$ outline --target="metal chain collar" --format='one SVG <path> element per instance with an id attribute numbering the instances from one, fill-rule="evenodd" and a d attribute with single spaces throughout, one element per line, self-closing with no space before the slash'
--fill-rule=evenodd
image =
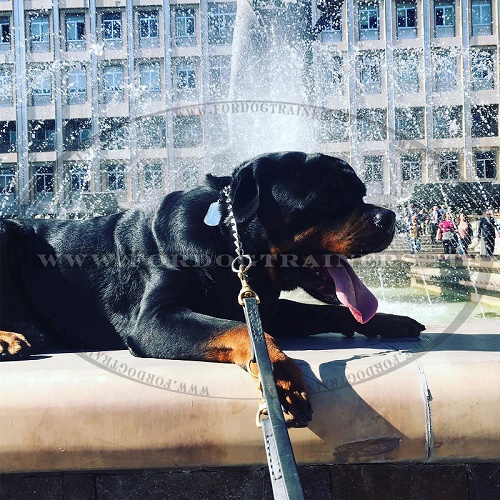
<path id="1" fill-rule="evenodd" d="M 222 191 L 225 197 L 228 211 L 228 217 L 231 227 L 237 256 L 233 261 L 231 265 L 232 271 L 238 274 L 242 287 L 238 296 L 238 301 L 240 305 L 244 307 L 244 298 L 254 297 L 259 304 L 260 300 L 257 294 L 248 284 L 248 270 L 252 267 L 253 263 L 252 257 L 244 252 L 238 232 L 237 225 L 234 215 L 232 203 L 230 186 L 225 186 Z"/>

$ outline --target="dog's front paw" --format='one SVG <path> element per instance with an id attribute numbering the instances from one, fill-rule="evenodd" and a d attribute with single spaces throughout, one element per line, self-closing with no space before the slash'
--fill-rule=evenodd
<path id="1" fill-rule="evenodd" d="M 285 355 L 278 346 L 273 337 L 266 333 L 265 336 L 270 359 L 273 366 L 273 373 L 280 402 L 284 410 L 284 417 L 288 427 L 307 427 L 308 423 L 312 418 L 312 409 L 307 396 L 307 387 L 302 372 L 294 360 Z"/>
<path id="2" fill-rule="evenodd" d="M 377 313 L 371 320 L 364 324 L 359 326 L 359 332 L 369 337 L 373 337 L 377 336 L 393 338 L 418 337 L 421 332 L 425 330 L 425 326 L 410 317 L 383 313 Z"/>
<path id="3" fill-rule="evenodd" d="M 12 332 L 0 331 L 0 361 L 20 359 L 29 356 L 31 349 L 31 345 L 24 336 L 24 335 Z"/>
<path id="4" fill-rule="evenodd" d="M 287 426 L 292 427 L 307 427 L 308 423 L 312 418 L 312 409 L 307 396 L 307 389 L 302 372 L 295 362 L 290 358 L 283 354 L 284 359 L 273 362 L 273 372 L 280 401 L 285 411 L 284 416 Z"/>

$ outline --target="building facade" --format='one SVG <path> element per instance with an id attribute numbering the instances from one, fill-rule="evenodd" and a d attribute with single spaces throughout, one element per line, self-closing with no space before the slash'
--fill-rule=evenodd
<path id="1" fill-rule="evenodd" d="M 196 185 L 214 165 L 208 159 L 229 140 L 228 116 L 204 114 L 196 105 L 228 100 L 236 2 L 135 0 L 0 0 L 0 215 L 49 213 L 62 216 L 83 211 L 80 205 L 81 193 L 113 192 L 122 207 L 174 190 Z M 413 185 L 418 182 L 499 181 L 499 14 L 496 0 L 345 0 L 339 19 L 330 23 L 313 45 L 314 93 L 327 114 L 316 130 L 317 149 L 347 159 L 367 183 L 370 198 L 390 205 L 410 195 Z M 321 16 L 313 3 L 313 24 Z"/>

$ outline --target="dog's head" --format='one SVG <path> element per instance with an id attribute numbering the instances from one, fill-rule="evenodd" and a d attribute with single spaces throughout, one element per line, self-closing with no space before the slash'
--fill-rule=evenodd
<path id="1" fill-rule="evenodd" d="M 263 155 L 241 165 L 235 170 L 231 182 L 235 218 L 251 251 L 269 253 L 276 257 L 272 272 L 273 278 L 279 281 L 282 289 L 302 288 L 325 303 L 342 302 L 349 307 L 358 321 L 365 322 L 373 316 L 377 307 L 376 300 L 359 280 L 346 259 L 384 250 L 391 243 L 395 229 L 395 215 L 392 211 L 363 202 L 366 193 L 365 186 L 346 161 L 320 154 L 309 155 L 296 152 Z"/>

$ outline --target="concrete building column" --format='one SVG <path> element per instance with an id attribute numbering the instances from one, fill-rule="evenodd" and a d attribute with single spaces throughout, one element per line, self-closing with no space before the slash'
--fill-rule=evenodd
<path id="1" fill-rule="evenodd" d="M 58 212 L 64 202 L 68 193 L 65 192 L 63 162 L 63 131 L 62 108 L 62 89 L 61 66 L 61 38 L 62 34 L 61 30 L 60 21 L 59 0 L 53 0 L 52 5 L 53 16 L 54 62 L 55 106 L 55 150 L 56 154 L 55 171 L 55 177 L 56 181 L 55 190 L 55 199 L 56 209 Z"/>
<path id="2" fill-rule="evenodd" d="M 91 159 L 91 165 L 94 188 L 95 193 L 101 191 L 101 185 L 100 162 L 99 153 L 100 149 L 99 130 L 99 91 L 98 68 L 98 62 L 96 53 L 96 49 L 98 41 L 97 30 L 97 23 L 96 0 L 89 0 L 90 22 L 90 31 L 89 36 L 91 55 L 90 85 L 87 85 L 91 92 L 92 120 L 92 143 L 93 151 Z"/>
<path id="3" fill-rule="evenodd" d="M 166 121 L 167 162 L 167 167 L 163 173 L 163 187 L 165 192 L 171 191 L 170 178 L 170 172 L 173 171 L 174 163 L 173 128 L 173 95 L 172 74 L 171 51 L 171 25 L 170 4 L 169 0 L 163 0 L 163 7 L 164 35 L 164 64 L 165 86 L 165 101 L 166 109 L 165 113 Z"/>
<path id="4" fill-rule="evenodd" d="M 432 6 L 430 0 L 423 0 L 422 9 L 423 27 L 422 25 L 424 45 L 423 50 L 425 98 L 425 131 L 426 141 L 427 163 L 427 182 L 435 182 L 438 176 L 436 171 L 436 167 L 433 136 L 433 110 L 432 87 L 432 64 L 431 47 L 432 25 L 431 20 Z"/>
<path id="5" fill-rule="evenodd" d="M 201 168 L 202 170 L 200 179 L 205 177 L 206 173 L 210 170 L 207 137 L 206 131 L 208 124 L 206 118 L 206 114 L 203 105 L 209 101 L 210 81 L 209 39 L 208 4 L 208 0 L 200 0 L 200 18 L 201 40 L 201 51 L 200 66 L 202 86 L 200 98 L 202 115 L 201 117 L 203 138 L 203 158 L 201 162 Z"/>
<path id="6" fill-rule="evenodd" d="M 401 167 L 398 168 L 399 163 L 396 159 L 395 148 L 395 108 L 394 104 L 395 100 L 394 79 L 393 42 L 393 23 L 392 0 L 385 0 L 385 27 L 386 49 L 386 71 L 387 93 L 388 107 L 387 111 L 388 115 L 388 153 L 387 157 L 388 177 L 388 185 L 389 189 L 387 192 L 392 206 L 392 195 L 398 197 L 401 193 L 402 184 L 401 179 Z"/>
<path id="7" fill-rule="evenodd" d="M 464 119 L 463 117 L 464 159 L 464 169 L 465 177 L 460 180 L 473 181 L 475 176 L 473 167 L 471 127 L 472 120 L 471 109 L 471 96 L 470 73 L 470 37 L 469 10 L 468 8 L 469 0 L 461 0 L 462 42 L 463 82 L 463 97 L 464 95 L 463 109 Z"/>
<path id="8" fill-rule="evenodd" d="M 347 65 L 349 73 L 348 84 L 349 105 L 350 123 L 350 147 L 351 149 L 350 162 L 355 171 L 361 175 L 361 163 L 358 153 L 357 113 L 356 90 L 356 62 L 355 39 L 355 13 L 354 0 L 347 0 L 347 44 L 348 48 L 347 57 Z"/>
<path id="9" fill-rule="evenodd" d="M 127 0 L 126 5 L 127 29 L 127 57 L 128 93 L 129 115 L 129 145 L 130 151 L 129 168 L 129 172 L 131 184 L 131 197 L 133 203 L 137 202 L 138 196 L 138 182 L 137 145 L 137 135 L 138 129 L 136 107 L 136 100 L 134 84 L 135 84 L 135 69 L 134 46 L 134 34 L 135 28 L 134 23 L 133 0 Z"/>
<path id="10" fill-rule="evenodd" d="M 16 139 L 18 170 L 18 193 L 19 215 L 23 217 L 30 202 L 30 180 L 28 152 L 28 131 L 27 108 L 27 87 L 26 64 L 26 30 L 25 21 L 24 2 L 20 1 L 13 1 L 13 8 L 14 37 L 15 57 L 16 99 Z"/>

